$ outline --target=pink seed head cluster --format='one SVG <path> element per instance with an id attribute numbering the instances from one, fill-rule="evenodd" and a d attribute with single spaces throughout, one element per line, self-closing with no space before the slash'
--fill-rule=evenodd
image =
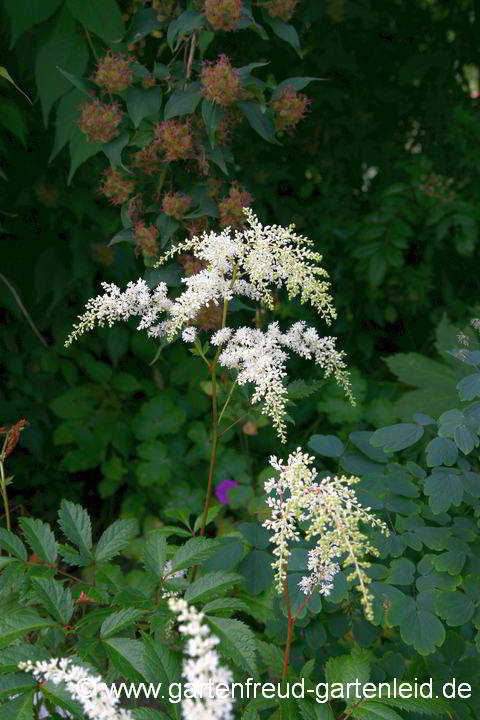
<path id="1" fill-rule="evenodd" d="M 254 198 L 243 188 L 236 183 L 232 183 L 228 196 L 218 203 L 220 218 L 219 222 L 221 227 L 227 227 L 227 226 L 239 228 L 245 224 L 245 216 L 242 209 L 249 206 Z"/>
<path id="2" fill-rule="evenodd" d="M 164 196 L 162 206 L 163 212 L 167 215 L 171 216 L 178 220 L 181 220 L 192 204 L 192 198 L 189 196 L 180 192 L 169 193 Z"/>
<path id="3" fill-rule="evenodd" d="M 134 182 L 118 171 L 110 169 L 107 169 L 104 174 L 103 180 L 99 191 L 114 205 L 121 205 L 127 201 L 132 194 L 135 188 Z"/>
<path id="4" fill-rule="evenodd" d="M 94 79 L 95 83 L 104 88 L 107 92 L 116 93 L 120 92 L 128 88 L 133 83 L 133 72 L 130 66 L 132 58 L 122 53 L 114 53 L 110 51 L 97 62 L 97 70 Z"/>
<path id="5" fill-rule="evenodd" d="M 241 91 L 241 83 L 239 70 L 232 67 L 229 59 L 226 55 L 221 54 L 216 63 L 206 61 L 203 65 L 201 73 L 202 91 L 204 96 L 212 102 L 224 107 L 231 105 L 239 98 Z"/>
<path id="6" fill-rule="evenodd" d="M 267 11 L 271 17 L 275 17 L 287 22 L 292 18 L 299 0 L 268 0 L 265 4 Z"/>
<path id="7" fill-rule="evenodd" d="M 204 11 L 207 20 L 214 30 L 230 31 L 234 29 L 240 19 L 243 7 L 243 0 L 205 0 Z"/>
<path id="8" fill-rule="evenodd" d="M 123 113 L 117 103 L 106 104 L 97 99 L 92 102 L 84 104 L 80 109 L 80 117 L 77 122 L 80 130 L 86 134 L 89 141 L 101 143 L 107 143 L 119 134 L 118 128 L 123 119 Z"/>
<path id="9" fill-rule="evenodd" d="M 166 161 L 170 161 L 187 159 L 193 156 L 193 136 L 191 128 L 191 124 L 189 120 L 182 120 L 172 119 L 156 125 L 154 131 L 154 143 L 156 143 L 157 149 L 163 153 Z"/>
<path id="10" fill-rule="evenodd" d="M 137 247 L 139 249 L 148 257 L 155 257 L 157 253 L 157 243 L 158 231 L 156 227 L 151 225 L 146 225 L 144 221 L 139 221 L 135 224 L 134 233 L 134 240 Z"/>
<path id="11" fill-rule="evenodd" d="M 292 87 L 286 87 L 283 91 L 280 97 L 271 103 L 276 115 L 276 124 L 277 130 L 292 130 L 306 115 L 307 109 L 311 101 L 306 95 L 299 93 Z"/>

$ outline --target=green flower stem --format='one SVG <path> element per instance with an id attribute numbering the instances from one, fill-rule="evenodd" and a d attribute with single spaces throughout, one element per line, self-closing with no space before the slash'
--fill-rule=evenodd
<path id="1" fill-rule="evenodd" d="M 282 681 L 286 680 L 288 672 L 289 659 L 291 643 L 292 643 L 294 619 L 292 613 L 291 601 L 289 596 L 288 585 L 288 578 L 286 578 L 284 582 L 284 598 L 287 606 L 288 614 L 288 618 L 287 639 L 284 652 L 284 663 L 283 668 Z"/>

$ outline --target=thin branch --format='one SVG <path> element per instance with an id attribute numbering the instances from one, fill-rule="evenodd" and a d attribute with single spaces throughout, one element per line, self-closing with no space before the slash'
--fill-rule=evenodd
<path id="1" fill-rule="evenodd" d="M 30 315 L 24 305 L 19 295 L 15 289 L 3 274 L 0 271 L 0 278 L 11 292 L 15 299 L 19 307 L 23 313 L 28 323 L 35 334 L 42 344 L 47 348 L 48 344 L 42 336 L 36 327 Z"/>

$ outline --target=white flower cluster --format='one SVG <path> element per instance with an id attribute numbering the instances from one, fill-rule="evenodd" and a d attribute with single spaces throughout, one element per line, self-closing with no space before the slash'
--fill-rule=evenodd
<path id="1" fill-rule="evenodd" d="M 172 561 L 170 560 L 165 563 L 163 574 L 165 580 L 172 580 L 180 578 L 184 578 L 187 572 L 186 570 L 180 570 L 172 573 Z M 171 591 L 163 590 L 162 593 L 162 599 L 165 599 L 179 596 L 179 592 L 175 591 Z"/>
<path id="2" fill-rule="evenodd" d="M 70 658 L 53 658 L 48 661 L 38 661 L 34 664 L 30 661 L 19 663 L 18 667 L 26 672 L 30 672 L 39 681 L 50 681 L 56 684 L 64 683 L 67 690 L 74 700 L 78 700 L 83 707 L 86 716 L 91 720 L 133 720 L 131 713 L 127 710 L 118 707 L 118 699 L 111 694 L 100 676 L 92 676 L 83 667 L 71 664 Z"/>
<path id="3" fill-rule="evenodd" d="M 233 676 L 229 670 L 221 666 L 219 656 L 214 648 L 220 640 L 211 634 L 207 625 L 202 623 L 204 615 L 182 599 L 173 598 L 169 599 L 169 609 L 176 613 L 180 622 L 179 631 L 189 638 L 186 647 L 188 658 L 183 664 L 182 674 L 192 691 L 189 695 L 182 700 L 182 713 L 185 720 L 232 720 L 233 701 L 230 695 L 225 692 L 225 686 L 231 686 Z M 222 694 L 218 692 L 215 688 L 222 684 Z"/>
<path id="4" fill-rule="evenodd" d="M 335 337 L 320 337 L 314 328 L 309 328 L 301 321 L 294 324 L 287 333 L 282 333 L 276 322 L 270 324 L 266 331 L 243 327 L 233 331 L 226 327 L 213 334 L 211 344 L 218 346 L 226 345 L 219 357 L 219 364 L 229 369 L 234 369 L 238 371 L 237 381 L 239 385 L 251 382 L 256 388 L 251 402 L 265 401 L 265 414 L 271 418 L 282 442 L 286 442 L 285 408 L 288 392 L 283 380 L 287 373 L 285 367 L 288 356 L 284 349 L 292 350 L 301 356 L 315 361 L 322 369 L 327 377 L 333 374 L 353 401 L 343 353 L 335 350 Z"/>
<path id="5" fill-rule="evenodd" d="M 332 580 L 339 567 L 339 558 L 344 555 L 343 567 L 353 567 L 348 580 L 357 578 L 366 617 L 372 619 L 372 600 L 368 590 L 369 579 L 365 571 L 370 565 L 364 558 L 367 553 L 379 555 L 359 528 L 360 522 L 379 528 L 384 534 L 389 534 L 386 525 L 370 513 L 370 508 L 363 508 L 350 485 L 360 481 L 355 477 L 326 477 L 317 482 L 317 472 L 312 466 L 314 458 L 298 449 L 288 457 L 287 465 L 273 455 L 269 461 L 279 475 L 264 482 L 267 495 L 275 492 L 276 496 L 267 497 L 267 503 L 271 510 L 271 517 L 262 524 L 268 529 L 274 530 L 270 541 L 276 545 L 274 552 L 278 559 L 271 565 L 276 571 L 277 591 L 282 592 L 287 573 L 290 541 L 297 541 L 301 538 L 297 526 L 297 522 L 308 522 L 305 539 L 318 538 L 317 546 L 309 553 L 308 565 L 311 575 L 303 578 L 299 585 L 308 596 L 317 586 L 322 594 L 328 595 L 332 588 Z"/>

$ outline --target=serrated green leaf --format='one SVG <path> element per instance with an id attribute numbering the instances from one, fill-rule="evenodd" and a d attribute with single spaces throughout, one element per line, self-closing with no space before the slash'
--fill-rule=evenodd
<path id="1" fill-rule="evenodd" d="M 17 673 L 0 677 L 0 699 L 9 699 L 10 696 L 19 693 L 27 691 L 27 692 L 36 687 L 36 681 L 32 676 L 26 673 Z"/>
<path id="2" fill-rule="evenodd" d="M 402 720 L 402 717 L 391 708 L 384 704 L 371 700 L 366 701 L 351 709 L 351 716 L 360 720 Z"/>
<path id="3" fill-rule="evenodd" d="M 159 529 L 155 529 L 146 535 L 143 558 L 143 562 L 146 570 L 150 572 L 158 578 L 162 578 L 167 555 L 167 545 L 165 533 L 159 531 Z"/>
<path id="4" fill-rule="evenodd" d="M 140 682 L 144 681 L 144 673 L 145 669 L 144 660 L 144 646 L 141 641 L 128 638 L 117 638 L 103 639 L 102 644 L 115 669 L 120 675 L 125 677 L 132 682 Z"/>
<path id="5" fill-rule="evenodd" d="M 15 640 L 23 637 L 31 632 L 51 627 L 55 624 L 53 620 L 40 617 L 37 612 L 29 608 L 22 608 L 13 612 L 4 614 L 0 619 L 0 647 L 6 647 Z"/>
<path id="6" fill-rule="evenodd" d="M 171 561 L 171 573 L 197 565 L 201 564 L 215 553 L 219 545 L 217 541 L 205 538 L 191 538 L 176 552 Z"/>
<path id="7" fill-rule="evenodd" d="M 74 607 L 71 592 L 68 587 L 63 587 L 61 583 L 50 578 L 34 577 L 30 580 L 39 602 L 50 615 L 63 625 L 68 624 L 74 612 Z"/>
<path id="8" fill-rule="evenodd" d="M 87 557 L 92 557 L 91 549 L 92 547 L 92 534 L 91 521 L 88 512 L 79 505 L 63 499 L 61 503 L 60 509 L 58 513 L 58 521 L 64 535 L 75 545 L 79 548 L 81 554 Z"/>
<path id="9" fill-rule="evenodd" d="M 13 533 L 2 528 L 0 528 L 0 547 L 19 559 L 25 561 L 27 560 L 27 551 L 25 546 L 21 540 Z"/>
<path id="10" fill-rule="evenodd" d="M 125 608 L 109 615 L 103 622 L 100 629 L 100 637 L 103 639 L 107 639 L 122 631 L 127 627 L 128 627 L 141 617 L 145 615 L 145 611 L 140 609 L 132 608 Z"/>
<path id="11" fill-rule="evenodd" d="M 219 599 L 215 599 L 208 602 L 203 606 L 202 611 L 206 614 L 210 614 L 229 617 L 235 612 L 243 612 L 251 615 L 252 613 L 248 605 L 243 601 L 236 598 L 221 598 Z"/>
<path id="12" fill-rule="evenodd" d="M 36 686 L 27 692 L 23 692 L 19 697 L 8 699 L 7 703 L 0 707 L 0 720 L 34 720 L 33 710 L 34 704 L 33 706 L 34 699 L 37 693 Z"/>
<path id="13" fill-rule="evenodd" d="M 32 551 L 46 563 L 54 564 L 57 558 L 57 553 L 55 537 L 49 524 L 45 523 L 38 519 L 28 518 L 23 517 L 19 519 L 19 523 L 26 540 Z"/>
<path id="14" fill-rule="evenodd" d="M 190 604 L 204 603 L 217 597 L 220 597 L 233 587 L 244 582 L 244 577 L 235 573 L 226 573 L 219 571 L 217 572 L 212 572 L 202 576 L 189 585 L 185 593 L 184 598 Z"/>
<path id="15" fill-rule="evenodd" d="M 236 665 L 254 677 L 257 677 L 257 672 L 255 658 L 255 636 L 252 630 L 244 623 L 235 619 L 229 618 L 212 617 L 204 618 L 214 634 L 220 639 L 219 650 Z"/>
<path id="16" fill-rule="evenodd" d="M 134 519 L 122 519 L 116 521 L 106 529 L 100 538 L 95 551 L 95 558 L 97 563 L 102 563 L 106 562 L 126 548 L 138 532 L 138 522 Z"/>

